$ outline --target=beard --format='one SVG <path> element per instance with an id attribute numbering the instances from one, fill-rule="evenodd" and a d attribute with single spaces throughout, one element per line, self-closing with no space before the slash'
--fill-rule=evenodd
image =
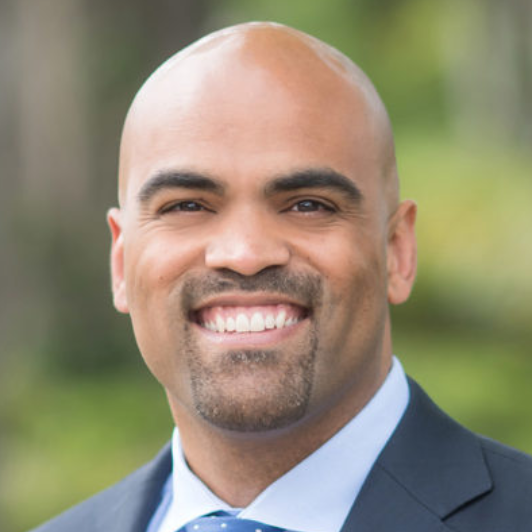
<path id="1" fill-rule="evenodd" d="M 311 396 L 314 370 L 315 348 L 298 353 L 296 359 L 287 363 L 279 352 L 272 350 L 251 350 L 229 351 L 215 364 L 206 365 L 194 354 L 194 350 L 189 350 L 189 364 L 192 394 L 195 409 L 202 418 L 219 428 L 241 432 L 260 432 L 280 429 L 301 420 L 306 413 Z"/>
<path id="2" fill-rule="evenodd" d="M 316 354 L 318 350 L 318 336 L 315 322 L 308 335 L 282 350 L 271 349 L 259 350 L 229 350 L 212 356 L 204 351 L 188 322 L 185 331 L 182 356 L 184 356 L 189 370 L 192 399 L 196 412 L 204 419 L 215 426 L 227 430 L 250 433 L 281 429 L 302 419 L 307 412 L 313 388 Z M 213 294 L 231 290 L 274 292 L 287 294 L 304 303 L 307 308 L 316 308 L 321 298 L 321 280 L 318 276 L 296 275 L 271 269 L 248 278 L 229 272 L 225 275 L 194 281 L 190 279 L 184 284 L 182 293 L 184 304 L 188 308 L 193 308 L 194 301 Z"/>

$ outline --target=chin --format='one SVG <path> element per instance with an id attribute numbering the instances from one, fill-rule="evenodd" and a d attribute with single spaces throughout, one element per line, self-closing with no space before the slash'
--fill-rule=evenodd
<path id="1" fill-rule="evenodd" d="M 303 356 L 296 357 L 288 362 L 284 360 L 280 361 L 280 355 L 274 351 L 233 351 L 225 355 L 223 364 L 214 371 L 201 365 L 198 361 L 191 369 L 193 402 L 197 414 L 212 425 L 222 429 L 246 433 L 270 431 L 284 428 L 301 420 L 307 412 L 312 390 L 314 366 L 313 354 L 308 352 Z"/>

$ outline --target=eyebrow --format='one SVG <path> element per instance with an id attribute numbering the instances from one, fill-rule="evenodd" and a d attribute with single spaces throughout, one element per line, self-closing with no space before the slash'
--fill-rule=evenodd
<path id="1" fill-rule="evenodd" d="M 335 170 L 328 168 L 310 168 L 293 172 L 287 175 L 278 176 L 266 185 L 264 193 L 268 197 L 277 193 L 316 188 L 337 190 L 356 203 L 360 203 L 363 198 L 363 194 L 353 181 Z M 220 182 L 205 175 L 190 171 L 161 171 L 144 183 L 137 196 L 139 203 L 146 204 L 158 193 L 163 190 L 176 188 L 200 190 L 211 192 L 221 196 L 225 190 L 225 186 Z"/>
<path id="2" fill-rule="evenodd" d="M 361 191 L 351 179 L 332 169 L 328 168 L 313 168 L 297 171 L 285 176 L 280 176 L 271 181 L 266 187 L 265 192 L 267 196 L 282 192 L 287 192 L 310 188 L 329 189 L 339 191 L 355 203 L 360 203 L 363 199 L 363 195 Z"/>
<path id="3" fill-rule="evenodd" d="M 156 194 L 165 189 L 173 189 L 178 188 L 208 191 L 219 195 L 223 194 L 225 187 L 219 182 L 207 176 L 190 171 L 162 171 L 146 181 L 138 193 L 137 198 L 140 204 L 144 204 L 149 202 Z"/>

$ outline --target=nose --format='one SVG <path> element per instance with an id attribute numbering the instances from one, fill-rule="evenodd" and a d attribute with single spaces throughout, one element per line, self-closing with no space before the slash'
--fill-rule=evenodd
<path id="1" fill-rule="evenodd" d="M 251 276 L 269 267 L 286 265 L 290 258 L 290 250 L 288 244 L 280 233 L 280 228 L 266 216 L 261 216 L 247 208 L 245 212 L 237 213 L 220 221 L 218 228 L 214 230 L 206 249 L 205 256 L 206 266 L 213 269 L 227 269 L 246 276 Z"/>

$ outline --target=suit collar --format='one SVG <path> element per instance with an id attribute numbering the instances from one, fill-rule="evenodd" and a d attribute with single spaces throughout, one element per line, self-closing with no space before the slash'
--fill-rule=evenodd
<path id="1" fill-rule="evenodd" d="M 471 433 L 452 420 L 439 409 L 434 404 L 414 381 L 409 380 L 411 395 L 410 403 L 401 422 L 375 464 L 341 532 L 352 530 L 359 532 L 382 530 L 405 530 L 431 532 L 448 530 L 442 521 L 462 506 L 488 492 L 492 489 L 492 483 L 478 439 Z"/>

